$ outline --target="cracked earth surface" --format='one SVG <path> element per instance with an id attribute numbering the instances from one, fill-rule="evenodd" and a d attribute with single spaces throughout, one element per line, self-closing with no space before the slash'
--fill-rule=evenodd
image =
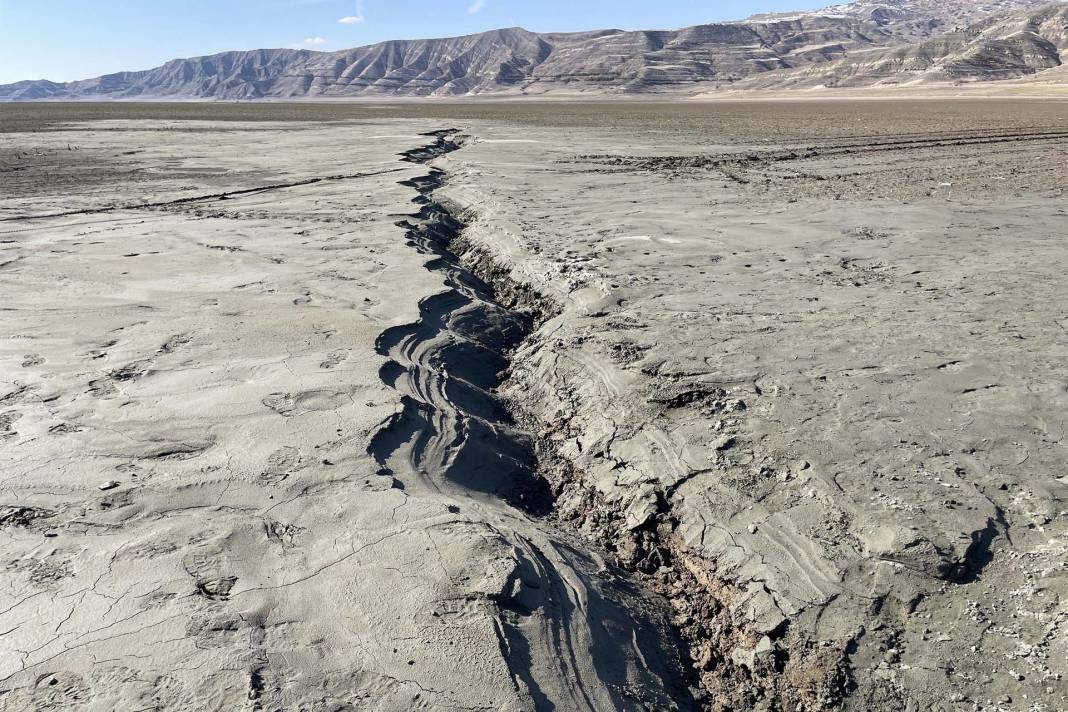
<path id="1" fill-rule="evenodd" d="M 9 709 L 369 709 L 1058 710 L 1066 707 L 1068 525 L 1063 441 L 1068 324 L 1063 313 L 1065 124 L 1051 107 L 983 113 L 983 125 L 923 125 L 938 113 L 909 111 L 907 139 L 892 136 L 903 118 L 888 109 L 824 107 L 812 136 L 716 132 L 650 123 L 623 134 L 593 127 L 497 121 L 365 121 L 329 125 L 98 121 L 51 133 L 2 135 L 0 171 L 15 177 L 0 204 L 0 287 L 5 297 L 0 345 L 0 450 L 4 578 L 0 601 L 0 704 Z M 798 110 L 764 106 L 752 116 L 759 127 Z"/>
<path id="2" fill-rule="evenodd" d="M 412 456 L 426 431 L 390 429 L 406 413 L 402 393 L 381 379 L 392 361 L 375 351 L 383 335 L 419 327 L 428 302 L 449 297 L 436 256 L 413 250 L 404 223 L 421 220 L 419 182 L 430 170 L 399 155 L 429 143 L 431 124 L 408 122 L 323 127 L 294 125 L 242 126 L 223 132 L 185 123 L 180 134 L 137 122 L 91 126 L 48 147 L 46 135 L 34 136 L 41 151 L 73 149 L 71 158 L 113 167 L 114 182 L 94 181 L 76 195 L 49 194 L 43 172 L 20 171 L 21 195 L 2 200 L 4 313 L 0 402 L 0 524 L 4 535 L 0 597 L 0 707 L 6 710 L 129 709 L 204 710 L 481 710 L 689 708 L 681 656 L 662 602 L 640 589 L 579 540 L 551 535 L 541 523 L 493 493 L 504 481 L 478 491 L 446 476 L 454 460 L 481 457 L 477 440 L 495 438 L 497 416 L 467 418 L 462 429 L 477 447 L 458 446 L 444 431 L 425 459 Z M 431 338 L 409 374 L 413 383 L 441 389 L 434 355 L 443 345 Z M 477 315 L 469 303 L 448 321 L 475 339 Z M 485 461 L 484 476 L 508 479 L 529 451 L 514 452 L 510 468 Z M 437 415 L 454 424 L 447 400 L 463 375 L 456 368 Z M 392 445 L 388 455 L 370 445 L 385 430 Z M 479 376 L 488 403 L 497 370 Z M 504 312 L 487 303 L 491 321 Z"/>

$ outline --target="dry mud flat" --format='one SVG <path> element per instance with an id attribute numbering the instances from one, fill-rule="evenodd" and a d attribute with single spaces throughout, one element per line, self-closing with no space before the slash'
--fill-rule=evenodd
<path id="1" fill-rule="evenodd" d="M 437 175 L 426 166 L 440 140 L 419 123 L 259 126 L 122 122 L 93 124 L 60 133 L 4 135 L 5 178 L 0 217 L 2 311 L 0 414 L 0 528 L 0 708 L 7 710 L 381 710 L 690 709 L 681 653 L 662 602 L 646 595 L 575 538 L 556 534 L 521 508 L 531 478 L 530 444 L 490 392 L 504 363 L 502 350 L 529 328 L 529 319 L 494 305 L 492 290 L 464 271 L 442 247 L 458 224 L 429 200 Z"/>
<path id="2" fill-rule="evenodd" d="M 1068 324 L 1065 314 L 1067 120 L 1062 103 L 914 111 L 890 105 L 813 107 L 817 121 L 786 131 L 798 107 L 732 108 L 714 122 L 560 109 L 525 118 L 273 124 L 103 121 L 0 136 L 0 289 L 5 317 L 0 342 L 5 581 L 0 606 L 0 704 L 9 709 L 465 709 L 1058 710 L 1068 707 L 1068 526 L 1064 434 Z"/>
<path id="3" fill-rule="evenodd" d="M 893 137 L 886 123 L 854 121 L 849 109 L 810 140 L 717 143 L 717 136 L 695 133 L 662 140 L 655 131 L 618 135 L 592 130 L 473 127 L 474 139 L 449 157 L 447 198 L 474 211 L 464 240 L 515 281 L 551 298 L 560 308 L 515 355 L 505 390 L 538 438 L 543 473 L 553 482 L 558 516 L 596 537 L 671 600 L 713 709 L 1065 709 L 1068 704 L 1068 522 L 1064 432 L 1068 387 L 1063 368 L 1068 346 L 1063 269 L 1068 252 L 1068 104 L 1060 122 L 1040 124 L 1024 103 L 1006 127 L 977 130 L 946 122 Z"/>

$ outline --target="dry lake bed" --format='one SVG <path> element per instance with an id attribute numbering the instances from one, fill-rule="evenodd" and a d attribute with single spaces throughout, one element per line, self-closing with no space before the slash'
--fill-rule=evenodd
<path id="1" fill-rule="evenodd" d="M 588 711 L 633 710 L 1062 710 L 1068 708 L 1068 199 L 1068 101 L 930 100 L 402 104 L 48 104 L 0 105 L 0 710 L 433 710 Z"/>

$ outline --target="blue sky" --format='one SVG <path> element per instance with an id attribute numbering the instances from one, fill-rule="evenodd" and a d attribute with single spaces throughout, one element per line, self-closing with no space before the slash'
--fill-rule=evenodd
<path id="1" fill-rule="evenodd" d="M 534 31 L 566 31 L 612 27 L 624 29 L 673 28 L 719 20 L 740 19 L 753 13 L 820 5 L 816 0 L 219 0 L 0 0 L 0 83 L 43 78 L 61 81 L 93 77 L 109 72 L 150 68 L 173 58 L 194 56 L 234 49 L 293 46 L 328 51 L 397 38 L 454 36 L 502 27 L 521 26 Z"/>

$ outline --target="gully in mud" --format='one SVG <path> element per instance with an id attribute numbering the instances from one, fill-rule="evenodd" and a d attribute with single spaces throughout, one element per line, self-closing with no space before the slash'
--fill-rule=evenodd
<path id="1" fill-rule="evenodd" d="M 515 427 L 507 410 L 493 392 L 508 365 L 507 354 L 530 332 L 530 318 L 497 305 L 491 288 L 468 271 L 449 250 L 450 243 L 459 235 L 463 225 L 430 196 L 445 180 L 443 171 L 433 170 L 425 176 L 403 183 L 418 191 L 419 211 L 398 225 L 405 228 L 409 243 L 422 254 L 434 257 L 426 268 L 441 274 L 448 289 L 421 302 L 419 322 L 392 328 L 380 335 L 376 345 L 380 355 L 392 357 L 381 370 L 382 381 L 404 393 L 404 411 L 372 441 L 371 454 L 384 466 L 396 449 L 416 436 L 410 451 L 410 466 L 437 490 L 453 486 L 498 497 L 533 506 L 538 482 L 532 471 L 533 453 L 529 438 Z M 408 160 L 421 163 L 458 148 L 457 144 L 441 135 L 433 146 L 407 153 Z"/>
<path id="2" fill-rule="evenodd" d="M 493 617 L 503 657 L 525 710 L 693 710 L 693 699 L 683 680 L 681 648 L 667 620 L 666 607 L 622 576 L 610 571 L 599 555 L 534 518 L 550 503 L 537 476 L 531 439 L 516 424 L 495 391 L 509 365 L 509 355 L 531 331 L 531 317 L 500 305 L 493 290 L 449 250 L 465 225 L 433 196 L 448 176 L 437 168 L 400 184 L 415 189 L 418 211 L 399 223 L 410 245 L 428 258 L 426 268 L 442 277 L 444 290 L 421 301 L 417 322 L 391 328 L 380 334 L 375 347 L 387 360 L 380 371 L 382 381 L 402 394 L 403 408 L 376 432 L 368 452 L 406 490 L 444 498 L 453 513 L 483 523 L 487 537 L 503 543 L 508 559 L 491 565 L 511 570 L 500 590 L 470 598 L 464 603 Z M 461 147 L 453 131 L 438 131 L 431 144 L 402 154 L 405 161 L 424 164 Z"/>

